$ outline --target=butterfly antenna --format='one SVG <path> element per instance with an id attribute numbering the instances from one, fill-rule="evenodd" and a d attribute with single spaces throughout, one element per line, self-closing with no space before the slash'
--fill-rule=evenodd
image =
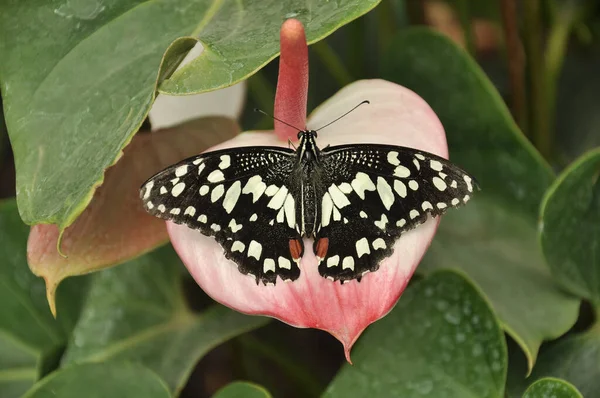
<path id="1" fill-rule="evenodd" d="M 304 131 L 304 129 L 301 129 L 286 122 L 257 108 L 254 108 L 254 111 L 262 114 L 271 118 L 284 124 L 297 130 L 298 131 Z"/>
<path id="2" fill-rule="evenodd" d="M 360 106 L 364 104 L 370 104 L 370 102 L 369 100 L 365 100 L 360 103 L 347 112 L 340 116 L 334 120 L 323 126 L 315 130 L 316 131 L 318 131 L 336 122 L 344 117 L 356 109 Z"/>

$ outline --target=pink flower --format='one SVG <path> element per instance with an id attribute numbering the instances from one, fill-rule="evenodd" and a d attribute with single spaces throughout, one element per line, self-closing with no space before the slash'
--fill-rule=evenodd
<path id="1" fill-rule="evenodd" d="M 353 344 L 368 325 L 386 315 L 396 303 L 433 238 L 439 219 L 431 219 L 405 235 L 395 243 L 393 255 L 383 260 L 378 271 L 366 274 L 360 282 L 353 281 L 342 284 L 321 277 L 318 272 L 316 258 L 312 251 L 312 242 L 305 240 L 305 253 L 300 263 L 301 275 L 295 282 L 284 283 L 280 280 L 273 286 L 257 285 L 254 278 L 245 276 L 239 272 L 235 263 L 225 258 L 222 247 L 214 240 L 184 226 L 168 223 L 168 231 L 173 245 L 196 282 L 216 301 L 243 313 L 270 316 L 294 326 L 322 329 L 330 333 L 343 344 L 347 360 L 350 361 L 350 351 Z M 447 146 L 442 125 L 428 104 L 411 90 L 383 80 L 362 80 L 347 86 L 315 110 L 308 120 L 308 127 L 317 128 L 331 121 L 367 98 L 371 105 L 364 105 L 349 115 L 319 133 L 318 142 L 320 146 L 354 143 L 381 143 L 412 147 L 447 158 Z M 308 64 L 306 42 L 302 25 L 297 20 L 287 20 L 281 28 L 281 57 L 275 109 L 275 116 L 304 129 L 308 78 Z M 296 140 L 297 131 L 280 123 L 275 123 L 275 134 L 260 132 L 246 132 L 212 149 L 247 146 L 287 145 L 287 139 Z"/>

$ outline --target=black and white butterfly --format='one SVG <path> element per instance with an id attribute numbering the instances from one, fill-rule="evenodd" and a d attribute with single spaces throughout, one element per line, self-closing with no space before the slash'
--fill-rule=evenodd
<path id="1" fill-rule="evenodd" d="M 342 282 L 360 278 L 367 272 L 377 271 L 381 260 L 392 254 L 393 244 L 403 233 L 426 221 L 428 215 L 439 216 L 449 208 L 460 206 L 469 200 L 477 185 L 474 179 L 454 164 L 433 154 L 406 147 L 370 144 L 332 146 L 321 150 L 316 145 L 317 132 L 312 129 L 298 132 L 299 146 L 295 150 L 279 147 L 243 147 L 209 152 L 182 161 L 160 172 L 143 184 L 140 194 L 145 209 L 152 215 L 198 230 L 204 235 L 213 236 L 224 249 L 226 257 L 234 261 L 241 273 L 254 276 L 257 283 L 274 284 L 278 276 L 284 280 L 295 280 L 300 276 L 299 262 L 304 252 L 303 237 L 314 238 L 313 249 L 319 261 L 319 272 L 323 277 Z"/>

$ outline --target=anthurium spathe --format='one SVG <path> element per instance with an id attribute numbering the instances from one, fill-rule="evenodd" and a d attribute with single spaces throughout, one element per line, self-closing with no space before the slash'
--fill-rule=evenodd
<path id="1" fill-rule="evenodd" d="M 323 278 L 319 273 L 317 259 L 311 250 L 313 242 L 305 240 L 305 251 L 300 263 L 301 275 L 296 281 L 285 283 L 280 280 L 273 286 L 265 286 L 239 272 L 236 264 L 225 258 L 222 247 L 213 239 L 184 226 L 168 222 L 168 231 L 174 247 L 196 281 L 211 297 L 225 305 L 244 313 L 271 316 L 294 326 L 323 329 L 336 337 L 344 346 L 346 356 L 349 361 L 351 347 L 366 327 L 389 312 L 399 298 L 431 241 L 437 227 L 438 219 L 431 219 L 424 224 L 405 234 L 395 243 L 393 255 L 381 262 L 379 270 L 365 275 L 360 282 L 355 280 L 342 284 Z M 316 109 L 306 122 L 305 115 L 308 77 L 308 64 L 305 38 L 302 26 L 297 20 L 287 20 L 282 27 L 280 69 L 274 116 L 300 128 L 317 128 L 333 120 L 362 101 L 369 100 L 371 104 L 360 107 L 346 117 L 319 132 L 317 143 L 321 146 L 355 143 L 377 143 L 411 147 L 447 157 L 447 147 L 444 130 L 439 120 L 426 102 L 413 92 L 401 86 L 382 80 L 364 80 L 350 84 Z M 212 149 L 248 146 L 288 146 L 287 139 L 296 140 L 297 131 L 277 122 L 275 133 L 246 132 Z"/>

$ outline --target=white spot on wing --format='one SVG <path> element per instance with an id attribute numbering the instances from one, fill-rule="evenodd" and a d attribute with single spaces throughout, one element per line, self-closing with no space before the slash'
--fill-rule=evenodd
<path id="1" fill-rule="evenodd" d="M 275 272 L 275 262 L 274 260 L 270 258 L 266 258 L 263 263 L 263 273 L 269 272 L 270 271 Z"/>
<path id="2" fill-rule="evenodd" d="M 345 182 L 343 183 L 341 183 L 338 187 L 343 193 L 348 194 L 352 192 L 353 191 L 352 187 L 349 183 Z"/>
<path id="3" fill-rule="evenodd" d="M 405 184 L 402 181 L 396 180 L 394 182 L 394 189 L 398 194 L 401 198 L 405 198 L 407 195 L 407 188 Z"/>
<path id="4" fill-rule="evenodd" d="M 165 186 L 161 186 L 160 191 L 159 189 L 160 194 L 164 194 L 168 192 L 167 188 Z"/>
<path id="5" fill-rule="evenodd" d="M 267 196 L 271 197 L 272 196 L 276 194 L 279 190 L 279 188 L 275 185 L 271 185 L 267 187 L 265 192 Z"/>
<path id="6" fill-rule="evenodd" d="M 465 175 L 463 177 L 466 184 L 467 184 L 467 188 L 469 192 L 471 192 L 473 191 L 472 180 L 469 176 Z"/>
<path id="7" fill-rule="evenodd" d="M 439 191 L 443 191 L 447 188 L 447 184 L 440 178 L 436 176 L 436 177 L 433 178 L 433 183 L 434 185 Z"/>
<path id="8" fill-rule="evenodd" d="M 145 192 L 143 198 L 144 199 L 148 199 L 150 195 L 151 189 L 152 189 L 154 185 L 154 181 L 149 181 L 145 186 Z"/>
<path id="9" fill-rule="evenodd" d="M 350 256 L 348 256 L 343 259 L 342 266 L 343 269 L 347 269 L 354 270 L 354 258 Z"/>
<path id="10" fill-rule="evenodd" d="M 358 258 L 365 254 L 370 254 L 370 250 L 369 245 L 367 238 L 364 238 L 364 237 L 357 241 L 355 245 Z"/>
<path id="11" fill-rule="evenodd" d="M 436 171 L 440 171 L 444 168 L 443 167 L 442 163 L 436 160 L 430 160 L 430 165 L 431 169 L 435 170 Z"/>
<path id="12" fill-rule="evenodd" d="M 295 206 L 295 202 L 291 194 L 288 194 L 286 198 L 284 203 L 285 217 L 286 217 L 287 223 L 290 228 L 294 228 L 296 224 L 295 215 L 296 215 Z"/>
<path id="13" fill-rule="evenodd" d="M 378 238 L 374 240 L 372 244 L 374 250 L 382 249 L 386 248 L 386 244 L 384 240 L 382 238 Z"/>
<path id="14" fill-rule="evenodd" d="M 410 171 L 407 167 L 400 165 L 396 167 L 394 171 L 394 175 L 401 178 L 405 178 L 410 176 Z"/>
<path id="15" fill-rule="evenodd" d="M 401 219 L 397 221 L 396 224 L 397 227 L 402 227 L 406 224 L 406 220 L 405 219 Z"/>
<path id="16" fill-rule="evenodd" d="M 181 177 L 188 173 L 188 165 L 186 164 L 184 165 L 182 165 L 176 168 L 175 173 L 175 174 L 177 177 Z"/>
<path id="17" fill-rule="evenodd" d="M 241 182 L 238 180 L 233 183 L 226 193 L 223 202 L 223 206 L 227 213 L 231 213 L 237 202 L 240 196 L 241 192 Z"/>
<path id="18" fill-rule="evenodd" d="M 221 161 L 220 162 L 218 166 L 221 170 L 227 169 L 231 164 L 231 159 L 230 155 L 222 155 L 220 158 Z"/>
<path id="19" fill-rule="evenodd" d="M 288 189 L 284 186 L 282 186 L 278 191 L 272 198 L 268 204 L 267 207 L 271 208 L 276 210 L 281 208 L 283 205 L 286 197 L 288 193 Z"/>
<path id="20" fill-rule="evenodd" d="M 459 200 L 458 198 L 454 198 L 453 200 L 452 198 L 451 205 L 454 206 L 458 205 L 460 201 Z"/>
<path id="21" fill-rule="evenodd" d="M 184 191 L 185 187 L 185 183 L 181 182 L 174 186 L 171 192 L 171 193 L 173 197 L 177 197 Z"/>
<path id="22" fill-rule="evenodd" d="M 391 164 L 395 166 L 397 166 L 401 163 L 400 162 L 398 158 L 398 152 L 394 151 L 390 151 L 387 155 L 387 161 Z"/>
<path id="23" fill-rule="evenodd" d="M 235 233 L 242 229 L 242 225 L 236 223 L 235 219 L 232 219 L 228 225 L 228 226 L 234 234 Z"/>
<path id="24" fill-rule="evenodd" d="M 395 197 L 392 191 L 391 187 L 386 180 L 382 177 L 377 177 L 377 191 L 383 204 L 388 211 L 389 211 L 395 200 Z"/>
<path id="25" fill-rule="evenodd" d="M 202 185 L 199 190 L 199 194 L 202 196 L 206 195 L 209 192 L 210 188 L 206 185 Z"/>
<path id="26" fill-rule="evenodd" d="M 362 210 L 359 214 L 361 218 L 366 218 L 369 216 L 363 211 Z"/>
<path id="27" fill-rule="evenodd" d="M 409 188 L 415 191 L 419 188 L 419 184 L 414 180 L 410 180 L 408 184 Z"/>
<path id="28" fill-rule="evenodd" d="M 160 204 L 157 208 L 157 210 L 161 212 L 162 213 L 164 213 L 166 210 L 165 206 L 162 204 Z"/>
<path id="29" fill-rule="evenodd" d="M 184 214 L 184 215 L 188 215 L 192 217 L 195 215 L 196 209 L 192 206 L 188 206 L 185 211 Z"/>
<path id="30" fill-rule="evenodd" d="M 169 213 L 173 215 L 177 215 L 180 214 L 181 210 L 180 208 L 175 208 L 171 209 Z"/>
<path id="31" fill-rule="evenodd" d="M 350 204 L 350 202 L 344 193 L 334 184 L 332 184 L 328 189 L 329 192 L 333 201 L 337 208 L 341 209 L 342 208 Z"/>
<path id="32" fill-rule="evenodd" d="M 415 166 L 418 172 L 420 169 L 420 165 L 419 161 L 415 158 L 414 160 L 413 158 L 413 163 Z"/>
<path id="33" fill-rule="evenodd" d="M 385 230 L 388 219 L 386 215 L 384 214 L 382 214 L 381 218 L 379 221 L 375 221 L 374 224 L 379 228 L 383 230 Z"/>
<path id="34" fill-rule="evenodd" d="M 205 164 L 203 163 L 199 165 L 198 168 L 198 173 L 196 174 L 200 175 L 204 169 L 205 168 Z"/>
<path id="35" fill-rule="evenodd" d="M 410 211 L 409 216 L 412 219 L 414 219 L 418 217 L 420 213 L 416 210 L 414 209 Z"/>
<path id="36" fill-rule="evenodd" d="M 224 175 L 222 171 L 220 170 L 214 170 L 208 175 L 207 180 L 214 183 L 217 182 L 223 181 L 224 179 Z"/>
<path id="37" fill-rule="evenodd" d="M 224 186 L 225 185 L 221 184 L 216 187 L 215 187 L 211 193 L 211 202 L 215 202 L 223 195 L 224 191 Z"/>
<path id="38" fill-rule="evenodd" d="M 197 220 L 198 221 L 202 223 L 206 223 L 207 221 L 207 216 L 203 214 L 199 216 Z"/>
<path id="39" fill-rule="evenodd" d="M 251 240 L 248 250 L 248 257 L 253 257 L 257 260 L 259 260 L 262 252 L 262 245 L 254 240 Z"/>
<path id="40" fill-rule="evenodd" d="M 354 190 L 361 199 L 365 200 L 365 191 L 374 191 L 376 188 L 372 180 L 367 174 L 359 171 L 356 175 L 355 179 L 352 180 L 351 185 Z"/>
<path id="41" fill-rule="evenodd" d="M 429 209 L 433 209 L 433 208 L 432 204 L 428 201 L 424 201 L 422 204 L 422 210 L 425 211 Z"/>
<path id="42" fill-rule="evenodd" d="M 338 265 L 339 263 L 340 258 L 338 254 L 327 259 L 327 267 L 330 268 Z"/>
<path id="43" fill-rule="evenodd" d="M 280 268 L 291 270 L 291 262 L 287 258 L 280 256 L 278 258 L 278 264 Z"/>
<path id="44" fill-rule="evenodd" d="M 231 251 L 234 252 L 236 251 L 243 252 L 245 248 L 245 244 L 243 242 L 239 241 L 234 241 L 231 247 Z"/>
<path id="45" fill-rule="evenodd" d="M 242 193 L 247 194 L 251 193 L 253 196 L 253 204 L 262 196 L 266 189 L 266 184 L 262 180 L 261 175 L 255 175 L 248 180 L 243 188 Z"/>
<path id="46" fill-rule="evenodd" d="M 256 213 L 255 213 L 250 217 L 249 221 L 253 222 L 257 220 L 258 217 Z"/>

